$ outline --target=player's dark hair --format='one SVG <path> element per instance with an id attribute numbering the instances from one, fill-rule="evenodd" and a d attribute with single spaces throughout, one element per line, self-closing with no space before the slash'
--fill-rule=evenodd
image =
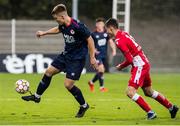
<path id="1" fill-rule="evenodd" d="M 100 17 L 96 19 L 96 23 L 99 22 L 105 22 L 105 19 L 101 17 Z"/>
<path id="2" fill-rule="evenodd" d="M 57 14 L 61 12 L 67 11 L 66 6 L 63 4 L 59 4 L 55 6 L 51 13 L 52 15 Z"/>
<path id="3" fill-rule="evenodd" d="M 118 29 L 118 21 L 116 20 L 117 19 L 111 18 L 107 20 L 105 24 L 106 27 L 110 27 L 111 26 L 117 29 Z"/>

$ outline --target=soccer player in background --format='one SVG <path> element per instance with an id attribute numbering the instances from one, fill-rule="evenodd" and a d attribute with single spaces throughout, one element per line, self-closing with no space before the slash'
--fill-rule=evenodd
<path id="1" fill-rule="evenodd" d="M 131 77 L 128 83 L 127 91 L 126 92 L 127 96 L 137 103 L 147 114 L 147 119 L 152 119 L 156 118 L 156 114 L 151 108 L 147 102 L 137 93 L 138 88 L 141 87 L 145 95 L 154 99 L 160 103 L 162 105 L 169 110 L 171 117 L 171 118 L 175 118 L 179 108 L 175 105 L 174 105 L 162 94 L 152 88 L 150 73 L 150 64 L 147 58 L 143 52 L 141 46 L 138 44 L 136 42 L 129 34 L 118 29 L 118 23 L 116 19 L 114 19 L 110 18 L 106 23 L 105 25 L 107 32 L 110 37 L 115 37 L 116 45 L 121 51 L 125 57 L 125 61 L 115 67 L 119 70 L 121 70 L 126 67 L 130 65 L 132 65 L 131 73 Z"/>
<path id="2" fill-rule="evenodd" d="M 96 28 L 95 30 L 91 35 L 94 40 L 96 51 L 96 58 L 98 62 L 98 67 L 96 73 L 93 78 L 93 79 L 88 82 L 90 89 L 91 92 L 94 92 L 94 83 L 98 80 L 99 80 L 100 90 L 102 92 L 107 92 L 108 90 L 108 89 L 104 87 L 104 77 L 103 75 L 105 71 L 105 65 L 107 61 L 107 46 L 108 46 L 107 44 L 109 43 L 112 50 L 112 56 L 115 56 L 116 54 L 116 47 L 112 39 L 109 39 L 108 34 L 106 32 L 104 26 L 105 28 L 105 23 L 103 18 L 97 18 L 96 21 Z"/>
<path id="3" fill-rule="evenodd" d="M 93 67 L 96 68 L 97 66 L 95 55 L 95 51 L 94 42 L 91 36 L 91 34 L 87 27 L 84 24 L 77 21 L 68 16 L 67 10 L 65 5 L 62 4 L 56 5 L 52 11 L 52 15 L 55 20 L 58 24 L 59 25 L 46 31 L 37 31 L 36 35 L 39 38 L 43 36 L 48 35 L 62 33 L 64 38 L 65 44 L 64 51 L 55 58 L 51 64 L 46 70 L 43 77 L 38 86 L 37 89 L 36 93 L 33 95 L 27 96 L 23 96 L 22 99 L 26 101 L 33 101 L 37 103 L 39 103 L 42 95 L 49 85 L 53 76 L 62 71 L 66 72 L 66 77 L 64 83 L 65 86 L 69 92 L 73 95 L 76 100 L 80 105 L 80 108 L 78 112 L 75 117 L 79 118 L 83 116 L 89 107 L 88 103 L 86 102 L 80 89 L 76 86 L 74 84 L 76 80 L 79 80 L 81 73 L 85 64 L 85 59 L 89 49 L 90 58 L 90 62 Z"/>

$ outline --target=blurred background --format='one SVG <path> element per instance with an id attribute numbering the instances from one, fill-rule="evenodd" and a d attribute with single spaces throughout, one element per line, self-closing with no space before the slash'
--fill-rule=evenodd
<path id="1" fill-rule="evenodd" d="M 57 25 L 57 24 L 52 18 L 51 11 L 55 5 L 62 3 L 66 5 L 70 15 L 86 24 L 91 31 L 94 31 L 95 19 L 99 17 L 103 17 L 107 19 L 111 17 L 116 17 L 120 22 L 120 28 L 130 33 L 142 47 L 145 53 L 148 57 L 151 63 L 153 73 L 154 72 L 180 72 L 180 4 L 180 0 L 105 0 L 54 0 L 0 0 L 0 68 L 0 72 L 19 73 L 42 73 L 47 66 L 57 54 L 63 50 L 64 43 L 62 35 L 48 36 L 38 40 L 35 36 L 35 32 L 38 30 L 46 30 Z M 114 72 L 113 66 L 117 65 L 120 61 L 124 60 L 119 50 L 117 56 L 113 57 L 110 54 L 110 50 L 109 48 L 108 53 L 109 60 L 107 62 L 108 71 Z M 86 70 L 91 71 L 87 63 Z"/>

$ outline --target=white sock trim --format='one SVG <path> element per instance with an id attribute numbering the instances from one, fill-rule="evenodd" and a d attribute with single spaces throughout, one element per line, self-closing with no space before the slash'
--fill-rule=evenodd
<path id="1" fill-rule="evenodd" d="M 93 81 L 91 80 L 89 81 L 91 85 L 94 85 Z"/>
<path id="2" fill-rule="evenodd" d="M 151 110 L 146 113 L 155 113 Z"/>
<path id="3" fill-rule="evenodd" d="M 137 101 L 140 96 L 140 94 L 139 96 L 136 92 L 135 94 L 132 98 L 133 101 Z"/>
<path id="4" fill-rule="evenodd" d="M 87 103 L 84 104 L 80 106 L 84 107 L 82 108 L 86 108 L 87 107 Z"/>
<path id="5" fill-rule="evenodd" d="M 100 86 L 100 89 L 103 89 L 104 87 L 105 86 Z"/>
<path id="6" fill-rule="evenodd" d="M 160 94 L 156 91 L 153 91 L 153 93 L 151 97 L 155 99 L 156 98 L 158 98 L 156 97 Z"/>
<path id="7" fill-rule="evenodd" d="M 36 98 L 40 98 L 41 96 L 40 94 L 39 96 L 36 92 L 35 95 Z"/>
<path id="8" fill-rule="evenodd" d="M 169 111 L 171 111 L 173 110 L 173 104 L 169 109 L 168 107 Z"/>

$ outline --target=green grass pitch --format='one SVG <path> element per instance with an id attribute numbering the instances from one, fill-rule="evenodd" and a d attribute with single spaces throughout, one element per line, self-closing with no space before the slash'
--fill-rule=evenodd
<path id="1" fill-rule="evenodd" d="M 27 79 L 30 83 L 30 87 L 33 93 L 34 92 L 38 83 L 42 76 L 37 74 L 22 74 L 18 75 L 12 74 L 0 74 L 0 125 L 27 125 L 25 124 L 34 125 L 130 125 L 152 125 L 156 124 L 161 125 L 180 125 L 180 111 L 177 115 L 177 119 L 171 119 L 168 111 L 154 100 L 143 96 L 151 106 L 157 114 L 158 118 L 154 120 L 146 120 L 146 113 L 133 102 L 125 95 L 125 91 L 129 77 L 129 74 L 121 74 L 105 74 L 105 86 L 109 88 L 109 92 L 105 93 L 101 93 L 99 90 L 99 85 L 100 84 L 96 83 L 95 93 L 91 93 L 87 84 L 87 81 L 92 78 L 93 74 L 88 74 L 82 75 L 80 81 L 76 82 L 76 84 L 82 91 L 86 100 L 89 104 L 90 108 L 87 112 L 83 118 L 78 119 L 74 117 L 78 109 L 79 105 L 71 95 L 64 87 L 64 75 L 56 75 L 53 79 L 50 86 L 44 94 L 39 104 L 32 102 L 26 102 L 21 100 L 21 95 L 16 92 L 14 83 L 19 79 Z M 164 94 L 171 101 L 179 106 L 180 106 L 180 74 L 152 74 L 153 87 L 160 92 Z M 141 89 L 137 92 L 142 95 L 143 94 Z"/>

